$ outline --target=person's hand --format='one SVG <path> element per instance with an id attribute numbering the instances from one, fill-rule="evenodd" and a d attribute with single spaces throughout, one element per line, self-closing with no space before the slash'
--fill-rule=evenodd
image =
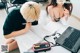
<path id="1" fill-rule="evenodd" d="M 31 27 L 32 23 L 31 22 L 27 22 L 25 27 L 24 30 L 25 31 L 27 32 Z"/>
<path id="2" fill-rule="evenodd" d="M 69 15 L 69 11 L 66 9 L 64 9 L 64 16 L 65 20 L 68 20 Z"/>
<path id="3" fill-rule="evenodd" d="M 22 34 L 23 34 L 27 33 L 30 29 L 32 24 L 31 22 L 27 22 L 24 29 L 20 30 Z M 16 32 L 15 30 L 14 32 Z"/>
<path id="4" fill-rule="evenodd" d="M 64 16 L 69 16 L 69 11 L 66 9 L 64 9 Z"/>

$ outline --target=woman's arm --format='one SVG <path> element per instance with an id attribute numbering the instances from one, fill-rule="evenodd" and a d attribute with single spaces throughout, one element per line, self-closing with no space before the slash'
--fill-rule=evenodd
<path id="1" fill-rule="evenodd" d="M 54 7 L 50 6 L 48 8 L 48 13 L 50 16 L 52 21 L 54 21 L 54 17 L 53 8 Z"/>
<path id="2" fill-rule="evenodd" d="M 10 38 L 18 36 L 23 34 L 27 32 L 28 32 L 31 27 L 31 22 L 27 22 L 26 25 L 27 26 L 23 29 L 18 31 L 15 31 L 7 35 L 5 35 L 5 38 Z"/>

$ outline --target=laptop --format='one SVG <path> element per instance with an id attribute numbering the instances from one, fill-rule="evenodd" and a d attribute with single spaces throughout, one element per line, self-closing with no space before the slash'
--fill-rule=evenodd
<path id="1" fill-rule="evenodd" d="M 56 41 L 57 44 L 69 50 L 74 53 L 77 53 L 80 47 L 80 30 L 78 30 L 72 27 L 68 27 L 63 33 Z"/>

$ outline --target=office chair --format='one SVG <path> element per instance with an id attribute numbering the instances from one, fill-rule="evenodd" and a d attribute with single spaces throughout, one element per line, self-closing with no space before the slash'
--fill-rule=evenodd
<path id="1" fill-rule="evenodd" d="M 22 4 L 28 1 L 26 0 L 9 0 L 11 1 L 7 0 L 0 0 L 5 4 L 6 8 L 5 8 L 7 13 L 9 13 L 9 8 L 14 7 L 18 8 L 17 7 L 19 6 L 20 8 L 20 4 Z M 8 7 L 8 5 L 9 5 L 9 6 Z"/>
<path id="2" fill-rule="evenodd" d="M 44 2 L 44 3 L 48 1 L 49 0 L 33 0 L 38 3 Z"/>
<path id="3" fill-rule="evenodd" d="M 22 4 L 28 1 L 26 0 L 11 0 L 10 2 L 13 4 Z"/>
<path id="4" fill-rule="evenodd" d="M 4 3 L 2 2 L 0 2 L 0 9 L 5 9 L 6 7 Z"/>

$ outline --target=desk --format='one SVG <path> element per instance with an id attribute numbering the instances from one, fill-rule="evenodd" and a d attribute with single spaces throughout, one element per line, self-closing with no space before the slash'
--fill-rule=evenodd
<path id="1" fill-rule="evenodd" d="M 71 53 L 71 52 L 60 46 L 56 46 L 52 48 L 51 51 L 45 52 L 48 53 Z"/>
<path id="2" fill-rule="evenodd" d="M 20 51 L 20 53 L 28 52 L 29 50 L 32 46 L 32 45 L 41 41 L 42 41 L 42 40 L 46 35 L 50 35 L 54 33 L 56 31 L 61 34 L 66 30 L 68 26 L 64 26 L 57 23 L 49 22 L 51 23 L 49 23 L 45 26 L 38 25 L 36 26 L 32 26 L 30 30 L 30 31 L 27 32 L 27 33 L 17 37 L 15 37 L 16 42 L 17 41 Z M 52 52 L 57 53 L 71 53 L 69 51 L 60 46 L 55 46 L 57 47 L 53 47 L 51 51 L 45 53 L 54 53 Z M 54 40 L 52 41 L 52 39 L 49 39 L 53 42 L 54 42 Z M 35 34 L 36 34 L 36 35 L 35 36 Z M 39 36 L 36 36 L 37 35 Z"/>

